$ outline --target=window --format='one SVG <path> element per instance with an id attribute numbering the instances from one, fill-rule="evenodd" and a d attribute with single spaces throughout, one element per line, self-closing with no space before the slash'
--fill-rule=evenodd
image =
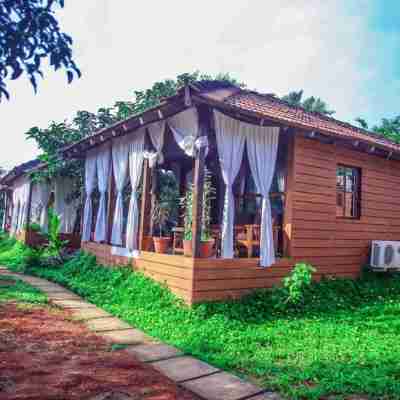
<path id="1" fill-rule="evenodd" d="M 360 218 L 360 198 L 361 176 L 361 172 L 359 168 L 352 167 L 341 165 L 337 165 L 336 182 L 336 216 L 344 218 Z"/>

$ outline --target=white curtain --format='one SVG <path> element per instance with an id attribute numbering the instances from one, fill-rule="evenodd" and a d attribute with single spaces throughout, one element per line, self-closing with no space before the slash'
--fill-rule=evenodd
<path id="1" fill-rule="evenodd" d="M 61 233 L 67 234 L 72 233 L 74 228 L 77 216 L 77 212 L 79 205 L 79 198 L 72 198 L 72 194 L 74 190 L 75 180 L 70 177 L 58 177 L 55 181 L 54 196 L 55 194 L 54 209 L 55 213 L 60 217 L 60 222 L 61 224 L 60 229 Z"/>
<path id="2" fill-rule="evenodd" d="M 29 178 L 24 178 L 19 182 L 18 194 L 19 208 L 19 212 L 16 232 L 19 233 L 23 230 L 27 221 L 28 211 L 28 205 L 30 185 L 30 181 Z"/>
<path id="3" fill-rule="evenodd" d="M 39 182 L 35 183 L 32 189 L 31 210 L 31 221 L 39 224 L 41 228 L 46 233 L 48 229 L 48 205 L 50 197 L 51 190 L 50 186 L 48 182 Z"/>
<path id="4" fill-rule="evenodd" d="M 168 124 L 170 128 L 173 133 L 175 140 L 180 148 L 190 157 L 194 157 L 196 148 L 201 143 L 195 144 L 199 134 L 198 112 L 196 108 L 192 107 L 169 118 L 168 120 Z"/>
<path id="5" fill-rule="evenodd" d="M 12 210 L 11 227 L 10 232 L 13 236 L 16 233 L 18 224 L 18 219 L 20 206 L 19 199 L 19 188 L 14 188 L 12 198 Z"/>
<path id="6" fill-rule="evenodd" d="M 131 195 L 129 207 L 126 238 L 126 247 L 131 251 L 138 249 L 137 242 L 137 237 L 139 222 L 139 211 L 137 195 L 137 191 L 141 178 L 143 161 L 144 141 L 144 130 L 140 130 L 131 137 L 129 141 L 129 172 L 131 187 Z"/>
<path id="7" fill-rule="evenodd" d="M 110 169 L 111 151 L 109 144 L 106 144 L 99 149 L 96 162 L 97 168 L 97 175 L 98 189 L 100 193 L 99 207 L 98 209 L 95 229 L 94 240 L 97 242 L 107 241 L 107 195 L 109 180 Z"/>
<path id="8" fill-rule="evenodd" d="M 226 116 L 218 111 L 214 110 L 215 126 L 218 152 L 222 175 L 225 185 L 225 191 L 222 226 L 222 245 L 221 254 L 223 258 L 233 258 L 234 252 L 233 246 L 234 220 L 234 197 L 232 191 L 232 185 L 239 171 L 243 156 L 245 140 L 245 135 L 241 128 L 240 121 L 234 119 Z"/>
<path id="9" fill-rule="evenodd" d="M 264 127 L 241 122 L 241 129 L 246 137 L 247 151 L 251 173 L 258 191 L 262 197 L 262 208 L 260 234 L 260 266 L 271 266 L 275 261 L 272 225 L 272 219 L 270 199 L 269 194 L 274 174 L 276 161 L 279 137 L 279 127 Z"/>
<path id="10" fill-rule="evenodd" d="M 164 144 L 165 126 L 165 120 L 161 120 L 163 121 L 158 121 L 147 126 L 148 131 L 150 139 L 156 151 L 154 152 L 145 152 L 144 157 L 148 159 L 150 168 L 153 168 L 157 163 L 162 164 L 164 160 L 163 154 L 162 153 L 162 149 Z"/>
<path id="11" fill-rule="evenodd" d="M 127 139 L 125 136 L 114 140 L 112 147 L 112 154 L 113 170 L 117 194 L 113 221 L 111 243 L 115 245 L 122 245 L 123 219 L 124 210 L 123 207 L 123 191 L 126 180 L 128 161 L 128 155 L 129 149 Z"/>
<path id="12" fill-rule="evenodd" d="M 88 241 L 90 240 L 92 224 L 93 209 L 92 200 L 92 194 L 95 188 L 96 184 L 96 167 L 97 149 L 89 151 L 86 155 L 85 164 L 85 192 L 86 196 L 84 210 L 83 220 L 82 237 L 82 241 Z"/>

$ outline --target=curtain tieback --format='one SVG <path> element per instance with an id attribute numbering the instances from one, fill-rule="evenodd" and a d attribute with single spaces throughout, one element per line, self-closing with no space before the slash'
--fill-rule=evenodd
<path id="1" fill-rule="evenodd" d="M 149 167 L 152 168 L 158 163 L 158 164 L 162 164 L 164 161 L 164 157 L 161 151 L 157 152 L 152 152 L 146 151 L 143 153 L 143 157 L 149 161 Z"/>
<path id="2" fill-rule="evenodd" d="M 206 155 L 208 152 L 208 140 L 207 136 L 193 137 L 195 136 L 185 136 L 183 140 L 183 143 L 184 151 L 187 155 L 191 157 L 195 157 L 197 151 L 204 147 L 206 148 Z"/>

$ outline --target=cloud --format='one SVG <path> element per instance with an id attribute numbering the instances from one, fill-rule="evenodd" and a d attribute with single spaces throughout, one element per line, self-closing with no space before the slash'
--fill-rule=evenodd
<path id="1" fill-rule="evenodd" d="M 76 59 L 82 70 L 83 78 L 68 86 L 62 73 L 47 72 L 36 97 L 27 82 L 21 81 L 10 84 L 13 100 L 0 104 L 0 117 L 5 145 L 0 147 L 0 159 L 3 164 L 8 165 L 28 160 L 37 152 L 33 144 L 25 142 L 23 133 L 33 126 L 47 126 L 51 120 L 62 120 L 70 117 L 79 109 L 95 110 L 104 105 L 111 105 L 117 100 L 131 98 L 133 89 L 144 89 L 156 81 L 175 76 L 179 73 L 196 70 L 213 73 L 229 72 L 252 88 L 284 95 L 290 90 L 304 88 L 307 95 L 318 95 L 337 111 L 337 117 L 350 120 L 359 115 L 374 118 L 384 112 L 391 112 L 380 100 L 390 90 L 389 99 L 394 99 L 400 87 L 399 80 L 390 82 L 390 89 L 383 85 L 383 71 L 396 62 L 393 57 L 383 58 L 382 54 L 389 49 L 394 50 L 397 37 L 396 30 L 383 35 L 369 24 L 377 12 L 376 1 L 355 2 L 342 0 L 281 0 L 232 2 L 227 0 L 198 2 L 193 0 L 161 2 L 153 0 L 142 2 L 127 0 L 112 2 L 108 0 L 86 0 L 82 2 L 69 2 L 59 14 L 63 28 L 73 36 Z"/>

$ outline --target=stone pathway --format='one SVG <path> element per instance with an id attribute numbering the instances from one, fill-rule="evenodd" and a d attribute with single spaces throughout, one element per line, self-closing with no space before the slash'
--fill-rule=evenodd
<path id="1" fill-rule="evenodd" d="M 265 391 L 253 384 L 185 354 L 173 347 L 159 342 L 138 329 L 133 328 L 125 322 L 90 303 L 85 301 L 77 295 L 59 285 L 40 278 L 10 272 L 4 267 L 0 267 L 0 273 L 15 277 L 43 291 L 48 297 L 50 302 L 62 308 L 66 308 L 70 310 L 74 318 L 84 322 L 90 330 L 103 337 L 112 344 L 127 345 L 126 350 L 139 360 L 149 364 L 172 380 L 205 400 L 281 400 L 282 398 L 278 393 Z"/>

